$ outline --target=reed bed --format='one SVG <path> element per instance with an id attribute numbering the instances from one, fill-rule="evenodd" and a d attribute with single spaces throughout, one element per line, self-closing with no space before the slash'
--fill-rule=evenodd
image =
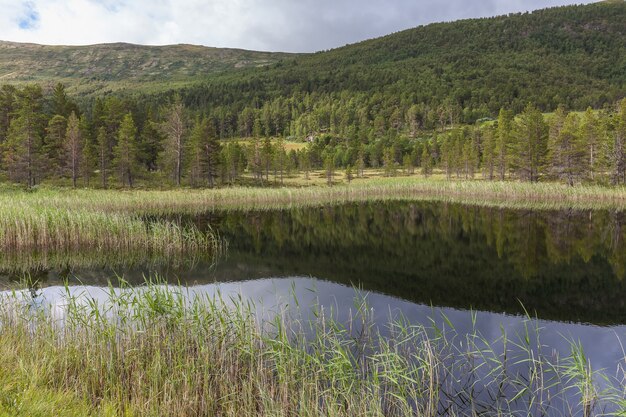
<path id="1" fill-rule="evenodd" d="M 147 191 L 38 189 L 30 192 L 4 188 L 0 193 L 0 250 L 5 253 L 31 251 L 62 252 L 84 250 L 116 251 L 120 253 L 131 251 L 170 256 L 175 253 L 202 253 L 223 251 L 222 242 L 213 232 L 202 233 L 192 226 L 183 226 L 171 221 L 148 220 L 179 213 L 194 214 L 213 210 L 244 209 L 272 209 L 377 200 L 433 200 L 487 206 L 533 209 L 561 209 L 565 208 L 626 210 L 626 189 L 595 186 L 570 187 L 555 183 L 538 183 L 426 180 L 413 177 L 409 178 L 377 178 L 354 182 L 350 185 L 279 188 L 252 188 L 238 187 L 213 190 L 189 190 Z"/>
<path id="2" fill-rule="evenodd" d="M 486 206 L 535 209 L 626 209 L 626 187 L 606 187 L 595 185 L 584 185 L 572 187 L 557 183 L 536 183 L 489 181 L 449 181 L 424 179 L 412 177 L 392 178 L 376 178 L 356 181 L 349 185 L 270 188 L 236 187 L 211 190 L 180 189 L 163 191 L 75 190 L 62 191 L 51 189 L 44 189 L 29 193 L 23 192 L 0 193 L 0 207 L 11 205 L 64 209 L 147 214 L 156 215 L 184 212 L 195 213 L 219 209 L 269 209 L 339 203 L 355 201 L 386 200 L 425 200 L 454 202 Z"/>
<path id="3" fill-rule="evenodd" d="M 532 415 L 567 416 L 618 415 L 626 410 L 623 363 L 613 377 L 592 369 L 581 347 L 573 342 L 570 356 L 560 358 L 542 347 L 539 330 L 529 322 L 526 333 L 512 338 L 503 333 L 499 340 L 486 340 L 478 333 L 460 334 L 451 327 L 444 329 L 413 325 L 405 320 L 390 320 L 385 336 L 372 324 L 372 312 L 363 299 L 356 301 L 353 315 L 347 323 L 337 323 L 332 314 L 319 307 L 311 320 L 303 321 L 297 310 L 277 308 L 272 315 L 260 314 L 258 307 L 243 299 L 191 294 L 186 288 L 149 284 L 142 288 L 110 289 L 108 303 L 77 295 L 68 288 L 61 314 L 34 308 L 27 293 L 5 294 L 0 305 L 0 359 L 4 362 L 0 376 L 0 412 L 15 416 L 16 410 L 30 412 L 30 405 L 44 392 L 57 415 L 188 416 L 419 416 Z"/>
<path id="4" fill-rule="evenodd" d="M 125 251 L 130 250 L 141 250 L 166 254 L 184 250 L 195 251 L 214 247 L 218 244 L 215 236 L 202 233 L 191 227 L 182 227 L 170 222 L 145 222 L 138 218 L 119 213 L 107 213 L 103 211 L 92 211 L 79 208 L 77 209 L 19 205 L 15 207 L 5 206 L 0 207 L 0 249 L 4 251 L 14 250 L 21 251 L 34 250 L 75 250 L 88 249 Z"/>

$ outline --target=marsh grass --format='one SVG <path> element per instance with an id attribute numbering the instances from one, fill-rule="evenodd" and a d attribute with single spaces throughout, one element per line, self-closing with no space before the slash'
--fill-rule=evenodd
<path id="1" fill-rule="evenodd" d="M 96 252 L 111 254 L 117 254 L 120 258 L 129 253 L 142 253 L 145 258 L 155 257 L 168 258 L 184 254 L 190 258 L 203 254 L 216 254 L 220 252 L 222 243 L 214 231 L 202 232 L 192 225 L 183 225 L 170 221 L 147 221 L 131 213 L 113 212 L 82 207 L 58 207 L 44 202 L 36 203 L 27 199 L 23 200 L 4 197 L 0 202 L 0 258 L 17 258 L 26 253 L 40 253 L 45 258 L 46 254 L 61 253 Z"/>
<path id="2" fill-rule="evenodd" d="M 445 327 L 413 325 L 404 319 L 390 320 L 384 333 L 373 324 L 372 313 L 364 298 L 357 298 L 348 322 L 339 323 L 325 308 L 315 306 L 312 319 L 304 320 L 296 299 L 290 309 L 278 307 L 269 314 L 259 312 L 259 307 L 243 298 L 193 294 L 187 289 L 152 283 L 140 288 L 110 289 L 107 302 L 79 295 L 67 287 L 61 314 L 33 307 L 26 292 L 5 293 L 0 308 L 1 327 L 0 353 L 6 373 L 0 373 L 0 378 L 13 378 L 13 384 L 0 390 L 0 411 L 12 412 L 17 404 L 28 404 L 22 396 L 44 386 L 56 398 L 66 399 L 68 409 L 88 407 L 92 415 L 158 416 L 241 415 L 289 416 L 524 415 L 595 415 L 624 412 L 623 363 L 613 376 L 592 369 L 581 347 L 573 342 L 571 354 L 563 359 L 541 345 L 541 330 L 528 320 L 525 333 L 511 337 L 504 332 L 498 340 L 487 340 L 476 331 L 459 334 L 448 320 Z"/>
<path id="3" fill-rule="evenodd" d="M 145 191 L 40 189 L 29 192 L 5 188 L 0 193 L 0 248 L 3 252 L 16 251 L 39 251 L 56 252 L 93 249 L 123 252 L 132 250 L 169 255 L 175 252 L 196 252 L 219 251 L 219 239 L 210 231 L 206 233 L 198 231 L 194 226 L 183 226 L 175 222 L 158 219 L 174 214 L 196 214 L 214 210 L 243 209 L 277 209 L 363 201 L 410 200 L 455 202 L 474 205 L 532 209 L 556 209 L 561 208 L 626 210 L 626 190 L 622 188 L 605 188 L 598 186 L 571 187 L 553 183 L 536 183 L 464 181 L 458 182 L 406 178 L 378 178 L 354 182 L 350 185 L 272 188 L 252 188 L 238 187 L 213 190 L 191 190 Z"/>
<path id="4" fill-rule="evenodd" d="M 544 209 L 574 208 L 585 209 L 626 209 L 626 188 L 589 185 L 572 187 L 556 183 L 536 183 L 488 181 L 448 181 L 410 177 L 376 178 L 354 181 L 350 185 L 269 188 L 255 187 L 234 187 L 211 190 L 181 189 L 163 191 L 147 190 L 124 191 L 116 190 L 72 190 L 42 189 L 35 192 L 10 192 L 0 193 L 0 208 L 11 206 L 41 207 L 46 208 L 146 214 L 154 215 L 178 213 L 196 213 L 220 209 L 271 209 L 331 204 L 355 201 L 402 200 L 448 201 L 476 205 L 509 208 Z"/>

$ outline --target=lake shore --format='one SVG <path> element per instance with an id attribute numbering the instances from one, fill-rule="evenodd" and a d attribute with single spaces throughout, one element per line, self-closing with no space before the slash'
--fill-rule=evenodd
<path id="1" fill-rule="evenodd" d="M 273 307 L 270 314 L 243 298 L 189 292 L 190 288 L 161 285 L 157 279 L 139 287 L 94 289 L 65 287 L 58 290 L 63 299 L 51 300 L 48 307 L 30 291 L 0 293 L 0 321 L 3 327 L 0 350 L 4 365 L 0 370 L 0 415 L 65 415 L 69 416 L 158 415 L 305 415 L 314 416 L 389 415 L 469 415 L 475 412 L 498 415 L 553 415 L 564 407 L 601 413 L 606 408 L 623 411 L 623 371 L 614 375 L 592 368 L 579 342 L 571 340 L 569 356 L 559 357 L 543 347 L 541 326 L 528 319 L 521 334 L 498 333 L 486 336 L 474 328 L 468 332 L 457 330 L 445 315 L 441 325 L 422 326 L 403 318 L 389 319 L 384 326 L 389 335 L 380 333 L 373 321 L 375 313 L 364 298 L 355 297 L 353 313 L 348 321 L 340 323 L 331 310 L 300 305 L 295 298 L 290 309 L 286 305 Z M 473 312 L 466 312 L 474 325 L 477 319 Z M 309 308 L 314 315 L 302 316 Z"/>
<path id="2" fill-rule="evenodd" d="M 165 254 L 178 252 L 211 250 L 216 253 L 221 251 L 217 236 L 182 227 L 176 221 L 160 220 L 161 216 L 181 214 L 196 214 L 219 210 L 270 210 L 373 201 L 431 201 L 508 209 L 537 210 L 626 210 L 626 188 L 585 185 L 572 187 L 557 183 L 494 182 L 480 181 L 447 181 L 436 178 L 426 179 L 414 176 L 389 178 L 379 177 L 355 180 L 348 184 L 303 186 L 290 186 L 277 188 L 251 187 L 236 187 L 213 189 L 136 190 L 100 190 L 53 188 L 43 187 L 28 191 L 7 187 L 0 189 L 0 247 L 4 252 L 30 250 L 61 252 L 85 247 L 104 248 L 115 251 L 143 251 Z"/>
<path id="3" fill-rule="evenodd" d="M 108 190 L 74 189 L 46 187 L 29 192 L 12 189 L 0 190 L 0 210 L 5 211 L 10 206 L 18 217 L 20 208 L 30 209 L 39 208 L 144 214 L 164 214 L 180 212 L 192 213 L 228 209 L 274 209 L 365 201 L 402 200 L 435 201 L 503 208 L 543 210 L 571 209 L 590 210 L 626 210 L 626 187 L 607 187 L 595 185 L 568 186 L 560 183 L 550 182 L 533 183 L 512 181 L 446 180 L 435 178 L 426 179 L 415 176 L 405 177 L 376 177 L 354 180 L 350 183 L 341 183 L 331 186 L 313 182 L 311 186 L 303 186 L 301 181 L 282 187 L 245 187 L 241 186 L 213 189 L 172 189 L 164 190 L 128 189 Z"/>

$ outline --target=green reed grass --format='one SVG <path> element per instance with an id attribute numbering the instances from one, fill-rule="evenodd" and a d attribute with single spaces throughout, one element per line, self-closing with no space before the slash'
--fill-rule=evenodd
<path id="1" fill-rule="evenodd" d="M 215 254 L 220 252 L 222 243 L 217 235 L 211 231 L 203 232 L 192 226 L 181 225 L 170 221 L 148 221 L 128 212 L 110 211 L 105 208 L 98 209 L 89 205 L 62 206 L 49 202 L 43 197 L 20 193 L 0 196 L 0 257 L 13 257 L 17 254 L 30 253 L 68 253 L 82 251 L 114 253 L 122 257 L 126 254 L 141 252 L 147 259 L 151 256 L 170 257 L 183 253 L 190 257 L 199 254 Z"/>
<path id="2" fill-rule="evenodd" d="M 456 181 L 425 180 L 414 178 L 377 178 L 334 187 L 250 188 L 239 187 L 214 190 L 125 191 L 40 189 L 30 192 L 4 189 L 0 194 L 0 251 L 44 250 L 49 251 L 88 249 L 127 251 L 134 250 L 167 254 L 177 251 L 217 251 L 219 240 L 212 233 L 204 234 L 191 227 L 184 227 L 168 221 L 146 221 L 145 216 L 160 216 L 178 213 L 199 213 L 217 209 L 269 209 L 374 200 L 433 200 L 502 207 L 544 209 L 567 208 L 626 209 L 626 190 L 622 188 L 605 188 L 598 186 L 570 187 L 554 183 L 535 184 L 514 182 Z"/>
<path id="3" fill-rule="evenodd" d="M 422 200 L 445 201 L 500 207 L 546 209 L 572 208 L 589 209 L 626 209 L 626 187 L 605 187 L 594 185 L 584 185 L 572 187 L 557 183 L 531 183 L 507 181 L 448 181 L 410 177 L 374 178 L 331 187 L 325 186 L 269 188 L 237 187 L 209 190 L 181 189 L 162 191 L 135 190 L 131 191 L 109 190 L 71 190 L 41 189 L 35 192 L 10 192 L 0 193 L 0 208 L 8 205 L 78 210 L 150 214 L 156 215 L 182 212 L 195 213 L 215 209 L 253 209 L 276 208 L 375 200 Z"/>
<path id="4" fill-rule="evenodd" d="M 372 312 L 363 299 L 357 299 L 353 315 L 347 323 L 338 323 L 330 312 L 318 307 L 312 320 L 303 320 L 296 310 L 277 309 L 273 315 L 260 314 L 258 307 L 241 298 L 192 295 L 187 289 L 150 283 L 146 287 L 109 291 L 108 303 L 74 295 L 67 288 L 66 313 L 60 323 L 59 317 L 32 308 L 23 292 L 5 295 L 0 306 L 0 358 L 3 364 L 0 374 L 0 411 L 7 415 L 32 406 L 39 386 L 62 415 L 72 415 L 71 410 L 88 410 L 90 415 L 159 416 L 318 416 L 551 415 L 599 415 L 606 404 L 624 412 L 623 369 L 612 377 L 592 370 L 579 345 L 572 344 L 572 354 L 564 359 L 543 350 L 539 329 L 528 322 L 525 333 L 511 338 L 504 331 L 498 340 L 486 340 L 476 331 L 461 335 L 450 325 L 444 328 L 418 326 L 401 319 L 389 321 L 389 336 L 383 336 L 373 325 Z M 604 384 L 596 385 L 601 376 Z"/>

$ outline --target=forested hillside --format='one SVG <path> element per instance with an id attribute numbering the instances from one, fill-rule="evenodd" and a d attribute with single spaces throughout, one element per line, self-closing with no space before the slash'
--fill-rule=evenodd
<path id="1" fill-rule="evenodd" d="M 255 98 L 263 99 L 290 96 L 296 93 L 337 94 L 343 92 L 351 94 L 380 94 L 392 103 L 424 103 L 432 105 L 447 103 L 467 112 L 468 121 L 477 114 L 492 115 L 504 106 L 520 112 L 530 100 L 543 110 L 552 110 L 560 104 L 581 110 L 588 106 L 599 107 L 622 96 L 626 82 L 626 1 L 613 1 L 581 6 L 561 7 L 499 17 L 433 24 L 325 52 L 286 59 L 268 69 L 223 75 L 205 84 L 188 91 L 190 105 L 246 103 Z"/>
<path id="2" fill-rule="evenodd" d="M 75 95 L 76 84 L 54 84 L 47 71 L 72 80 L 85 80 L 80 65 L 82 55 L 51 70 L 34 71 L 44 83 L 3 86 L 0 90 L 0 170 L 5 179 L 33 186 L 49 179 L 102 187 L 113 185 L 158 184 L 209 186 L 239 182 L 243 176 L 263 184 L 289 173 L 323 168 L 330 183 L 337 168 L 361 177 L 365 168 L 384 168 L 384 175 L 411 174 L 418 168 L 426 177 L 439 168 L 448 177 L 471 178 L 479 174 L 488 179 L 559 180 L 572 185 L 583 182 L 626 183 L 626 100 L 621 100 L 626 94 L 626 1 L 617 1 L 542 10 L 532 13 L 430 25 L 318 54 L 290 57 L 262 67 L 222 70 L 243 57 L 226 53 L 207 82 L 183 88 L 173 82 L 187 73 L 198 75 L 202 66 L 192 56 L 154 76 L 167 91 L 147 93 L 145 81 L 150 73 L 139 68 L 125 51 L 133 46 L 119 46 L 118 60 L 105 53 L 107 65 L 94 64 L 103 82 L 126 83 L 134 88 L 107 94 Z M 305 148 L 286 150 L 285 140 L 307 143 Z M 278 56 L 253 54 L 261 65 Z M 140 54 L 132 59 L 150 60 Z"/>
<path id="3" fill-rule="evenodd" d="M 423 103 L 434 106 L 443 103 L 460 107 L 467 119 L 480 115 L 495 115 L 501 107 L 509 107 L 519 113 L 530 100 L 543 110 L 553 110 L 560 104 L 583 111 L 587 106 L 598 107 L 622 97 L 626 83 L 626 3 L 618 0 L 579 6 L 561 7 L 505 16 L 431 24 L 328 51 L 311 54 L 285 54 L 179 45 L 157 47 L 126 44 L 79 46 L 49 46 L 0 42 L 0 82 L 39 82 L 51 84 L 63 82 L 70 92 L 93 98 L 108 90 L 150 93 L 157 91 L 183 89 L 187 104 L 196 107 L 226 105 L 239 109 L 279 97 L 287 98 L 301 94 L 379 94 L 392 103 Z M 150 99 L 161 101 L 161 95 Z"/>

